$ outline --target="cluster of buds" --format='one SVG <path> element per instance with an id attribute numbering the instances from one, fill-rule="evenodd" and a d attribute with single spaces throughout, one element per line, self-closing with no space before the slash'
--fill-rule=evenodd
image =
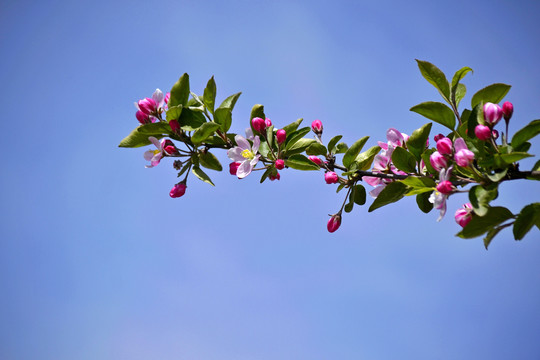
<path id="1" fill-rule="evenodd" d="M 430 163 L 435 170 L 439 172 L 443 169 L 448 167 L 452 157 L 458 166 L 465 167 L 470 166 L 474 160 L 474 153 L 469 150 L 463 138 L 456 138 L 453 143 L 451 139 L 440 134 L 435 137 L 437 151 L 431 154 L 430 159 Z"/>
<path id="2" fill-rule="evenodd" d="M 484 104 L 483 109 L 484 120 L 485 124 L 480 124 L 476 126 L 474 131 L 477 138 L 483 141 L 487 141 L 493 138 L 495 141 L 499 135 L 497 130 L 494 130 L 494 126 L 504 117 L 508 132 L 508 124 L 511 117 L 512 117 L 514 108 L 512 103 L 507 101 L 503 105 L 502 107 L 497 104 L 490 103 L 490 102 Z"/>
<path id="3" fill-rule="evenodd" d="M 170 97 L 170 93 L 168 93 L 164 96 L 163 92 L 159 89 L 156 89 L 151 98 L 146 98 L 142 99 L 135 103 L 135 107 L 137 108 L 136 117 L 138 121 L 142 124 L 152 123 L 159 121 L 161 113 L 166 109 L 166 105 Z"/>

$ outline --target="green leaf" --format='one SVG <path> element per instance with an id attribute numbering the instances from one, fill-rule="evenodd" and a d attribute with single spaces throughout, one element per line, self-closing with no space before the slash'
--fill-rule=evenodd
<path id="1" fill-rule="evenodd" d="M 327 153 L 327 151 L 326 147 L 318 142 L 315 141 L 315 142 L 310 145 L 306 150 L 307 155 L 313 155 L 318 156 L 316 155 L 321 155 L 325 156 Z"/>
<path id="2" fill-rule="evenodd" d="M 429 213 L 433 208 L 433 203 L 430 202 L 429 199 L 431 192 L 425 192 L 417 194 L 416 198 L 416 202 L 420 210 L 425 213 Z"/>
<path id="3" fill-rule="evenodd" d="M 204 167 L 209 169 L 218 171 L 222 171 L 222 166 L 216 156 L 210 152 L 208 151 L 206 152 L 202 151 L 204 152 L 199 152 L 199 163 Z"/>
<path id="4" fill-rule="evenodd" d="M 504 227 L 495 227 L 491 229 L 487 232 L 487 233 L 483 240 L 484 242 L 485 249 L 488 250 L 488 246 L 489 246 L 492 240 L 503 228 Z"/>
<path id="5" fill-rule="evenodd" d="M 273 147 L 274 135 L 274 129 L 273 125 L 270 126 L 266 128 L 266 133 L 267 141 L 269 148 L 271 148 Z"/>
<path id="6" fill-rule="evenodd" d="M 366 201 L 366 191 L 363 185 L 359 184 L 357 184 L 354 189 L 354 203 L 355 203 L 359 205 L 364 205 Z"/>
<path id="7" fill-rule="evenodd" d="M 459 105 L 462 99 L 465 97 L 466 93 L 466 86 L 463 84 L 458 84 L 457 87 L 454 97 L 455 101 L 455 107 L 457 108 Z"/>
<path id="8" fill-rule="evenodd" d="M 436 185 L 433 179 L 425 177 L 419 177 L 411 176 L 406 179 L 399 181 L 410 187 L 406 195 L 408 196 L 415 195 L 423 193 L 431 193 L 434 189 Z"/>
<path id="9" fill-rule="evenodd" d="M 273 167 L 268 167 L 261 177 L 260 183 L 262 183 L 269 177 L 272 172 L 276 171 L 277 170 Z"/>
<path id="10" fill-rule="evenodd" d="M 416 172 L 416 160 L 414 156 L 402 147 L 396 147 L 392 154 L 392 162 L 398 169 L 403 171 L 407 173 L 412 173 Z"/>
<path id="11" fill-rule="evenodd" d="M 212 122 L 208 122 L 203 124 L 192 134 L 191 141 L 195 144 L 199 144 L 201 143 L 214 133 L 220 126 L 219 124 Z"/>
<path id="12" fill-rule="evenodd" d="M 354 198 L 355 188 L 353 187 L 350 192 L 349 195 L 349 201 L 345 206 L 344 208 L 345 212 L 350 213 L 353 209 L 355 202 L 354 203 Z"/>
<path id="13" fill-rule="evenodd" d="M 215 81 L 213 75 L 208 82 L 203 94 L 203 100 L 204 104 L 206 107 L 210 112 L 210 113 L 214 114 L 214 110 L 216 94 L 217 90 Z"/>
<path id="14" fill-rule="evenodd" d="M 219 108 L 215 110 L 214 117 L 214 121 L 220 125 L 220 128 L 222 132 L 226 133 L 229 129 L 231 125 L 232 121 L 232 112 L 230 108 Z"/>
<path id="15" fill-rule="evenodd" d="M 270 148 L 269 148 L 267 143 L 264 141 L 263 140 L 260 144 L 258 152 L 264 157 L 268 157 L 272 155 L 270 152 Z"/>
<path id="16" fill-rule="evenodd" d="M 351 165 L 358 155 L 369 138 L 369 136 L 364 136 L 364 137 L 358 140 L 351 145 L 351 146 L 345 153 L 342 161 L 344 166 L 347 168 Z"/>
<path id="17" fill-rule="evenodd" d="M 494 182 L 498 182 L 504 178 L 507 174 L 508 168 L 504 168 L 506 169 L 501 169 L 503 170 L 496 171 L 492 174 L 486 174 L 489 179 Z"/>
<path id="18" fill-rule="evenodd" d="M 240 92 L 231 95 L 224 100 L 219 107 L 220 108 L 228 108 L 232 111 L 238 99 L 242 93 Z M 261 106 L 263 109 L 263 106 L 261 105 L 256 105 L 253 107 L 257 106 Z"/>
<path id="19" fill-rule="evenodd" d="M 511 144 L 513 148 L 516 148 L 527 141 L 531 139 L 540 133 L 540 119 L 531 122 L 523 128 L 516 132 L 512 139 Z"/>
<path id="20" fill-rule="evenodd" d="M 348 147 L 346 143 L 342 142 L 341 142 L 339 143 L 338 143 L 335 149 L 335 154 L 339 154 L 344 153 L 347 151 L 348 151 Z"/>
<path id="21" fill-rule="evenodd" d="M 329 152 L 333 154 L 333 152 L 334 148 L 337 143 L 342 137 L 342 135 L 336 135 L 330 140 L 327 147 Z"/>
<path id="22" fill-rule="evenodd" d="M 449 103 L 450 93 L 450 87 L 445 75 L 441 70 L 434 65 L 426 61 L 416 59 L 419 68 L 424 78 L 437 89 L 443 98 Z"/>
<path id="23" fill-rule="evenodd" d="M 289 156 L 295 154 L 304 152 L 309 146 L 317 142 L 316 141 L 315 139 L 301 138 L 293 145 L 286 151 L 285 150 L 284 154 Z"/>
<path id="24" fill-rule="evenodd" d="M 473 186 L 469 191 L 469 199 L 473 207 L 474 213 L 481 217 L 485 216 L 489 210 L 489 204 L 492 200 L 496 199 L 498 195 L 497 184 L 493 184 L 490 188 L 487 189 L 479 185 Z"/>
<path id="25" fill-rule="evenodd" d="M 482 104 L 477 104 L 473 109 L 469 116 L 467 121 L 468 137 L 473 138 L 475 138 L 475 127 L 480 124 L 484 125 L 484 122 Z"/>
<path id="26" fill-rule="evenodd" d="M 517 152 L 511 152 L 513 153 L 505 154 L 495 154 L 494 159 L 495 157 L 495 163 L 499 165 L 509 165 L 513 163 L 528 157 L 532 157 L 533 155 L 527 153 Z"/>
<path id="27" fill-rule="evenodd" d="M 471 100 L 471 107 L 475 107 L 477 104 L 490 102 L 496 104 L 500 102 L 507 94 L 511 87 L 510 85 L 500 83 L 496 83 L 488 86 L 480 90 L 474 94 Z"/>
<path id="28" fill-rule="evenodd" d="M 141 125 L 134 129 L 127 137 L 123 139 L 119 145 L 119 147 L 133 148 L 145 146 L 152 143 L 147 139 L 151 136 L 155 137 L 158 139 L 168 135 L 172 131 L 168 123 L 162 122 L 157 123 L 153 123 Z"/>
<path id="29" fill-rule="evenodd" d="M 319 165 L 316 164 L 310 160 L 305 156 L 301 154 L 294 154 L 296 155 L 292 155 L 285 161 L 285 165 L 291 168 L 298 170 L 318 170 L 320 169 Z"/>
<path id="30" fill-rule="evenodd" d="M 452 95 L 455 95 L 457 91 L 459 83 L 460 83 L 461 79 L 463 79 L 466 74 L 474 71 L 469 67 L 463 67 L 455 73 L 452 80 L 452 84 L 451 91 Z"/>
<path id="31" fill-rule="evenodd" d="M 438 102 L 428 101 L 429 102 L 424 102 L 412 107 L 410 110 L 419 114 L 442 125 L 447 127 L 452 130 L 454 130 L 455 124 L 455 116 L 453 111 L 449 107 L 442 103 Z"/>
<path id="32" fill-rule="evenodd" d="M 187 105 L 190 93 L 189 76 L 186 72 L 180 78 L 173 86 L 170 92 L 170 96 L 168 104 L 170 108 L 174 107 L 178 105 Z"/>
<path id="33" fill-rule="evenodd" d="M 192 173 L 198 178 L 202 181 L 207 183 L 213 186 L 215 186 L 214 184 L 206 173 L 198 167 L 195 167 L 195 165 L 192 169 Z"/>
<path id="34" fill-rule="evenodd" d="M 408 189 L 406 185 L 400 182 L 392 182 L 387 185 L 380 193 L 370 206 L 368 212 L 371 212 L 378 208 L 398 201 L 403 198 Z"/>
<path id="35" fill-rule="evenodd" d="M 377 155 L 381 148 L 378 146 L 374 146 L 361 153 L 356 157 L 355 161 L 357 165 L 357 169 L 360 170 L 365 171 L 372 167 L 371 166 L 371 165 L 375 156 Z"/>
<path id="36" fill-rule="evenodd" d="M 166 120 L 169 121 L 177 119 L 179 119 L 181 115 L 183 107 L 182 105 L 177 105 L 177 106 L 169 108 L 166 112 Z"/>
<path id="37" fill-rule="evenodd" d="M 310 132 L 310 128 L 309 127 L 305 127 L 288 134 L 287 135 L 285 145 L 285 150 L 287 150 L 292 147 L 295 143 L 308 133 Z"/>
<path id="38" fill-rule="evenodd" d="M 414 131 L 409 138 L 407 142 L 407 147 L 417 160 L 420 161 L 421 159 L 421 155 L 426 149 L 427 140 L 428 140 L 432 125 L 432 123 L 427 123 L 420 128 Z"/>
<path id="39" fill-rule="evenodd" d="M 285 130 L 287 136 L 288 135 L 297 130 L 297 129 L 302 122 L 304 120 L 301 118 L 283 127 L 282 129 Z"/>
<path id="40" fill-rule="evenodd" d="M 485 216 L 473 216 L 471 220 L 463 230 L 456 235 L 462 238 L 472 238 L 477 237 L 491 230 L 496 226 L 509 219 L 513 217 L 513 215 L 507 208 L 503 207 L 490 207 L 487 212 Z"/>
<path id="41" fill-rule="evenodd" d="M 183 130 L 188 131 L 193 131 L 197 129 L 206 122 L 204 115 L 200 112 L 194 111 L 188 108 L 184 108 L 179 119 L 178 120 L 180 125 Z"/>
<path id="42" fill-rule="evenodd" d="M 260 104 L 257 104 L 252 107 L 252 108 L 250 116 L 250 123 L 251 125 L 251 120 L 257 117 L 264 119 L 266 119 L 266 117 L 264 113 L 264 106 Z"/>
<path id="43" fill-rule="evenodd" d="M 515 240 L 521 240 L 529 232 L 531 228 L 535 225 L 540 228 L 540 203 L 533 203 L 524 207 L 518 215 L 515 221 L 513 228 L 513 232 Z"/>

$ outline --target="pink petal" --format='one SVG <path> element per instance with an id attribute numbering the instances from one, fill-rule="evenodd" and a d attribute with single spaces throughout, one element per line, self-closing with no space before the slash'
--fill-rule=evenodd
<path id="1" fill-rule="evenodd" d="M 260 145 L 260 140 L 259 136 L 255 136 L 254 141 L 253 139 L 253 144 L 252 151 L 254 154 L 257 153 Z"/>
<path id="2" fill-rule="evenodd" d="M 241 179 L 244 178 L 250 174 L 252 170 L 252 165 L 251 167 L 250 161 L 243 161 L 239 167 L 238 167 L 236 175 L 237 175 L 237 177 Z"/>
<path id="3" fill-rule="evenodd" d="M 240 135 L 236 135 L 235 137 L 235 141 L 239 147 L 243 150 L 249 149 L 251 148 L 249 143 L 245 138 Z"/>
<path id="4" fill-rule="evenodd" d="M 235 162 L 242 162 L 246 159 L 242 156 L 242 152 L 243 150 L 239 147 L 235 147 L 233 148 L 228 150 L 227 155 L 229 158 Z"/>

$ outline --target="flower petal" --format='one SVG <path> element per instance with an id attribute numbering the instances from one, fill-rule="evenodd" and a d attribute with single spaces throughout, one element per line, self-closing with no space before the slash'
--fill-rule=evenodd
<path id="1" fill-rule="evenodd" d="M 156 148 L 160 150 L 161 152 L 161 146 L 157 138 L 156 138 L 152 136 L 151 136 L 148 138 L 150 142 L 156 146 Z"/>
<path id="2" fill-rule="evenodd" d="M 149 150 L 145 152 L 144 155 L 143 154 L 145 160 L 150 161 L 151 161 L 154 156 L 154 151 L 150 150 Z"/>
<path id="3" fill-rule="evenodd" d="M 252 151 L 255 155 L 257 153 L 260 145 L 260 140 L 259 136 L 255 136 L 253 143 Z"/>
<path id="4" fill-rule="evenodd" d="M 239 147 L 235 147 L 233 148 L 228 150 L 227 152 L 227 156 L 232 160 L 235 162 L 241 162 L 245 160 L 246 159 L 242 156 L 242 152 L 243 150 Z"/>
<path id="5" fill-rule="evenodd" d="M 468 148 L 463 138 L 458 138 L 454 140 L 454 144 L 455 152 L 457 152 L 464 149 L 468 150 Z"/>
<path id="6" fill-rule="evenodd" d="M 395 147 L 404 145 L 403 144 L 404 140 L 402 133 L 397 130 L 398 129 L 393 128 L 389 128 L 387 131 L 387 139 L 389 143 Z"/>
<path id="7" fill-rule="evenodd" d="M 245 160 L 245 162 L 244 160 L 238 168 L 236 174 L 239 179 L 240 179 L 244 178 L 250 174 L 252 170 L 252 167 L 249 160 Z"/>
<path id="8" fill-rule="evenodd" d="M 249 143 L 245 138 L 240 135 L 236 135 L 235 138 L 235 142 L 237 143 L 238 147 L 242 149 L 242 150 L 249 149 L 251 148 Z"/>

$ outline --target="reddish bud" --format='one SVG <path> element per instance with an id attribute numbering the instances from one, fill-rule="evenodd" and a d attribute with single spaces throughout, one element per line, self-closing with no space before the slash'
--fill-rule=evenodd
<path id="1" fill-rule="evenodd" d="M 332 233 L 339 229 L 341 222 L 341 215 L 339 214 L 336 214 L 332 215 L 327 224 L 327 230 L 331 233 Z"/>
<path id="2" fill-rule="evenodd" d="M 439 192 L 445 195 L 451 194 L 453 190 L 453 186 L 451 182 L 447 180 L 446 180 L 439 183 L 436 188 Z"/>
<path id="3" fill-rule="evenodd" d="M 151 122 L 149 115 L 148 115 L 143 112 L 139 110 L 136 113 L 136 117 L 138 121 L 142 124 L 152 123 Z"/>
<path id="4" fill-rule="evenodd" d="M 445 137 L 444 135 L 439 133 L 439 134 L 434 136 L 434 141 L 437 142 L 441 139 Z"/>
<path id="5" fill-rule="evenodd" d="M 231 175 L 236 175 L 237 173 L 237 171 L 238 167 L 242 164 L 239 162 L 233 162 L 229 164 L 230 172 Z"/>
<path id="6" fill-rule="evenodd" d="M 507 122 L 509 121 L 513 114 L 514 108 L 512 103 L 507 101 L 508 102 L 503 103 L 502 110 L 504 118 L 506 121 Z"/>
<path id="7" fill-rule="evenodd" d="M 465 227 L 470 221 L 471 220 L 473 215 L 472 210 L 472 205 L 469 203 L 465 204 L 464 204 L 462 209 L 458 209 L 455 214 L 455 220 L 461 227 Z"/>
<path id="8" fill-rule="evenodd" d="M 490 139 L 492 134 L 492 132 L 490 128 L 488 126 L 479 124 L 479 125 L 476 126 L 474 131 L 477 138 L 483 141 L 486 141 Z"/>
<path id="9" fill-rule="evenodd" d="M 254 129 L 260 133 L 261 133 L 265 130 L 266 126 L 265 120 L 261 118 L 257 117 L 252 119 L 252 125 Z"/>
<path id="10" fill-rule="evenodd" d="M 498 131 L 494 129 L 492 132 L 492 135 L 495 140 L 497 140 L 499 137 L 499 133 Z"/>
<path id="11" fill-rule="evenodd" d="M 484 118 L 487 124 L 492 126 L 498 123 L 502 117 L 503 114 L 502 109 L 498 104 L 495 104 L 488 102 L 483 105 Z"/>
<path id="12" fill-rule="evenodd" d="M 170 98 L 170 92 L 169 92 L 165 95 L 164 99 L 164 101 L 167 105 Z"/>
<path id="13" fill-rule="evenodd" d="M 180 197 L 184 195 L 187 187 L 185 184 L 186 183 L 178 183 L 172 188 L 169 194 L 171 198 L 176 198 Z"/>
<path id="14" fill-rule="evenodd" d="M 444 138 L 440 138 L 436 143 L 436 146 L 439 153 L 443 155 L 451 155 L 452 153 L 453 146 L 452 145 L 452 140 L 447 137 L 442 137 Z"/>
<path id="15" fill-rule="evenodd" d="M 333 184 L 338 182 L 339 180 L 339 179 L 338 175 L 334 172 L 326 172 L 325 175 L 325 180 L 327 184 Z"/>
<path id="16" fill-rule="evenodd" d="M 153 114 L 157 109 L 157 103 L 151 98 L 146 98 L 138 101 L 139 110 L 148 115 L 149 115 Z"/>
<path id="17" fill-rule="evenodd" d="M 323 130 L 323 126 L 321 121 L 319 120 L 314 120 L 312 123 L 311 127 L 314 133 L 318 135 L 318 136 L 322 135 Z"/>
<path id="18" fill-rule="evenodd" d="M 278 129 L 276 133 L 277 143 L 280 145 L 284 143 L 286 139 L 286 131 L 282 129 Z"/>
<path id="19" fill-rule="evenodd" d="M 178 120 L 174 119 L 174 120 L 169 121 L 169 124 L 171 128 L 172 132 L 177 133 L 181 132 L 180 131 L 180 126 Z"/>
<path id="20" fill-rule="evenodd" d="M 442 169 L 447 167 L 448 166 L 448 162 L 447 158 L 442 155 L 437 151 L 436 151 L 430 155 L 430 163 L 433 168 L 438 172 Z"/>
<path id="21" fill-rule="evenodd" d="M 272 126 L 272 123 L 270 119 L 266 118 L 265 120 L 265 124 L 267 128 L 268 127 Z"/>
<path id="22" fill-rule="evenodd" d="M 320 166 L 323 162 L 322 161 L 319 157 L 315 156 L 308 156 L 309 160 L 310 160 L 316 164 Z"/>
<path id="23" fill-rule="evenodd" d="M 285 164 L 283 159 L 278 159 L 275 161 L 275 165 L 276 169 L 281 170 L 285 167 Z"/>
<path id="24" fill-rule="evenodd" d="M 271 181 L 280 180 L 280 176 L 279 172 L 275 171 L 277 172 L 275 174 L 271 174 L 270 173 L 269 178 Z"/>

